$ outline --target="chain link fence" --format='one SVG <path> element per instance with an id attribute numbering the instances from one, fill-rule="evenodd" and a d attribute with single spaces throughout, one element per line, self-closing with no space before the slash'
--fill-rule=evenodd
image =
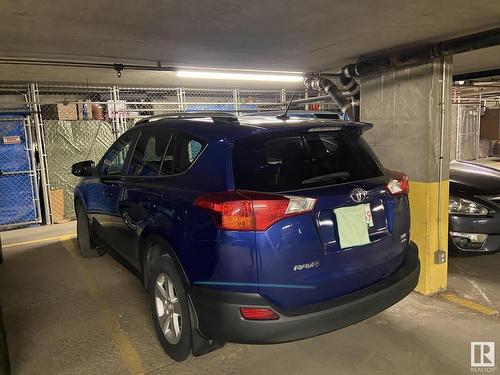
<path id="1" fill-rule="evenodd" d="M 119 88 L 119 97 L 122 104 L 118 114 L 127 129 L 140 119 L 146 117 L 180 111 L 221 111 L 230 112 L 240 115 L 247 113 L 263 111 L 275 111 L 284 109 L 286 101 L 291 99 L 292 92 L 283 90 L 260 90 L 230 89 L 207 89 L 185 88 Z M 305 98 L 305 91 L 295 93 L 294 99 Z M 304 109 L 305 105 L 294 105 L 291 109 Z"/>
<path id="2" fill-rule="evenodd" d="M 120 117 L 125 129 L 130 128 L 136 122 L 142 118 L 174 112 L 183 111 L 182 89 L 174 88 L 119 88 L 119 97 L 122 104 L 119 113 Z"/>
<path id="3" fill-rule="evenodd" d="M 15 227 L 35 224 L 41 222 L 41 215 L 36 164 L 36 152 L 33 142 L 32 130 L 27 103 L 28 85 L 4 85 L 0 87 L 0 230 L 9 229 Z"/>
<path id="4" fill-rule="evenodd" d="M 54 223 L 64 222 L 75 217 L 73 201 L 73 190 L 78 183 L 79 179 L 71 174 L 71 165 L 82 160 L 91 160 L 98 161 L 121 132 L 118 126 L 116 111 L 117 102 L 112 87 L 90 87 L 38 85 L 38 98 L 43 125 L 48 177 L 50 182 L 49 193 L 52 219 Z"/>
<path id="5" fill-rule="evenodd" d="M 37 136 L 29 138 L 34 147 L 26 146 L 32 169 L 34 198 L 36 215 L 34 221 L 39 223 L 42 211 L 51 218 L 47 222 L 61 222 L 74 218 L 73 191 L 79 180 L 71 174 L 71 164 L 84 160 L 99 161 L 105 152 L 117 137 L 144 117 L 182 111 L 225 111 L 241 115 L 254 112 L 267 111 L 283 111 L 288 100 L 317 96 L 319 93 L 300 90 L 294 92 L 282 89 L 214 89 L 131 87 L 56 85 L 16 85 L 0 84 L 0 109 L 11 110 L 17 108 L 2 93 L 17 95 L 17 102 L 22 104 L 23 108 L 30 108 L 32 112 L 28 120 L 32 120 L 27 126 L 29 133 Z M 290 106 L 292 110 L 321 110 L 325 104 L 298 104 Z M 43 159 L 46 167 L 35 169 L 35 163 L 40 164 L 38 159 Z M 13 202 L 13 198 L 2 196 L 2 202 Z M 38 186 L 44 189 L 42 199 L 38 199 L 39 192 Z M 39 209 L 40 203 L 48 208 L 47 212 Z M 15 90 L 21 90 L 18 94 Z"/>

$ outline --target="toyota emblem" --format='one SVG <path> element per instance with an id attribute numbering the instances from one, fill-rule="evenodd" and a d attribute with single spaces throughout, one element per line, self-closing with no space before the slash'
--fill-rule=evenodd
<path id="1" fill-rule="evenodd" d="M 357 203 L 360 203 L 364 201 L 367 195 L 367 193 L 364 189 L 358 188 L 356 188 L 352 190 L 350 196 L 353 201 Z"/>

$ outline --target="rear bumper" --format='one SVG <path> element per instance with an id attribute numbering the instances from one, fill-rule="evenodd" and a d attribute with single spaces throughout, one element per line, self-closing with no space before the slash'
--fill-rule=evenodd
<path id="1" fill-rule="evenodd" d="M 255 344 L 276 343 L 292 341 L 319 335 L 345 327 L 370 317 L 386 309 L 399 301 L 409 294 L 415 287 L 418 281 L 420 266 L 418 255 L 418 250 L 415 244 L 410 243 L 407 248 L 407 256 L 399 270 L 389 277 L 365 289 L 323 303 L 294 310 L 284 311 L 272 306 L 268 301 L 258 294 L 228 292 L 199 287 L 192 287 L 189 292 L 196 310 L 199 331 L 207 337 L 221 341 Z M 279 316 L 279 320 L 265 321 L 253 321 L 245 320 L 241 317 L 239 307 L 268 307 L 274 310 Z"/>

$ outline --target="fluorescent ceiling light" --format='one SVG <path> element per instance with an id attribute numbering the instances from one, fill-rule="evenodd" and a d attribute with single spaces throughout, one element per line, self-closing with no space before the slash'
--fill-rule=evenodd
<path id="1" fill-rule="evenodd" d="M 212 79 L 227 80 L 237 80 L 260 81 L 289 82 L 300 82 L 303 80 L 303 76 L 298 74 L 295 75 L 285 74 L 247 73 L 225 72 L 203 71 L 179 70 L 175 72 L 178 77 L 187 78 Z"/>

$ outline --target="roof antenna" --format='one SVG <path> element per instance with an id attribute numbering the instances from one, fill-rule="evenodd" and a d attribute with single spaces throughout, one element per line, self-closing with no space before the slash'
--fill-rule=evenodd
<path id="1" fill-rule="evenodd" d="M 276 116 L 276 118 L 282 120 L 286 120 L 290 118 L 287 114 L 290 108 L 295 95 L 295 92 L 293 92 L 290 100 L 288 103 L 286 108 L 283 114 Z"/>

